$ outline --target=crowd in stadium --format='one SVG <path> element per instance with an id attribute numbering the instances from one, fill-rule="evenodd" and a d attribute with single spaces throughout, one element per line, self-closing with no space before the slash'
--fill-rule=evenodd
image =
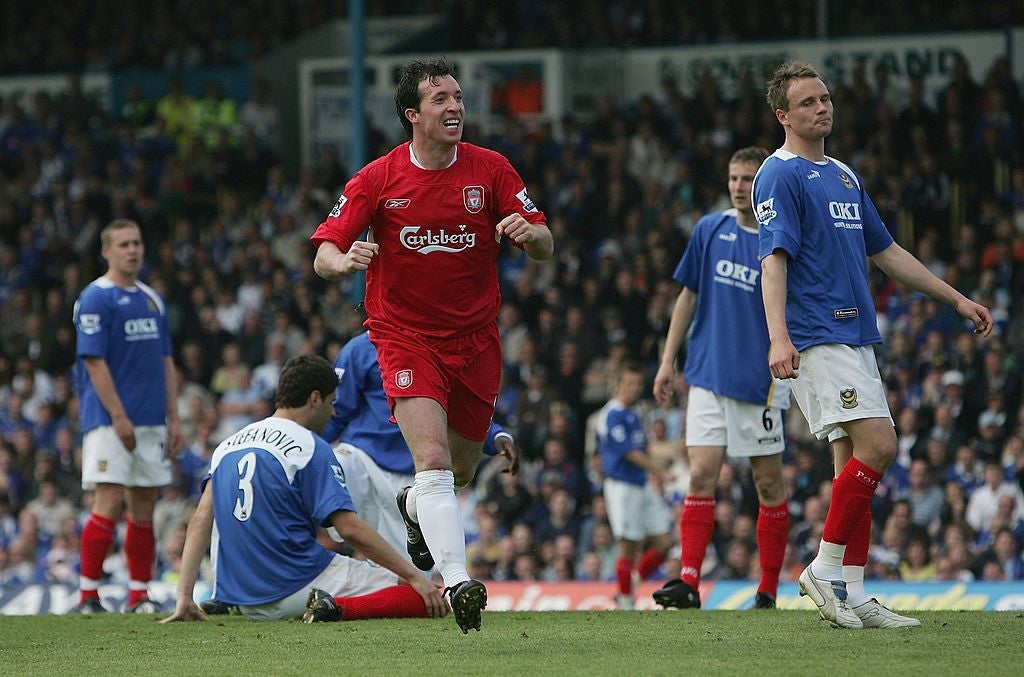
<path id="1" fill-rule="evenodd" d="M 213 447 L 230 432 L 270 414 L 277 376 L 286 358 L 306 351 L 332 358 L 361 328 L 355 305 L 359 290 L 314 276 L 308 236 L 333 205 L 350 171 L 331 152 L 295 177 L 281 169 L 272 106 L 262 99 L 235 103 L 219 97 L 215 82 L 199 93 L 172 88 L 158 102 L 132 98 L 111 114 L 83 97 L 73 77 L 64 98 L 37 94 L 24 106 L 4 100 L 0 115 L 0 585 L 77 581 L 78 537 L 92 497 L 80 488 L 80 440 L 72 371 L 76 343 L 70 308 L 83 286 L 102 273 L 98 230 L 113 218 L 128 217 L 141 223 L 149 260 L 143 278 L 166 298 L 182 385 L 178 405 L 187 447 L 176 460 L 176 483 L 162 491 L 155 518 L 160 576 L 173 581 L 188 520 Z M 728 206 L 725 166 L 734 149 L 754 144 L 774 150 L 781 138 L 758 81 L 749 76 L 730 99 L 706 76 L 692 97 L 671 86 L 629 103 L 606 99 L 594 120 L 565 118 L 530 127 L 511 117 L 486 139 L 470 124 L 465 139 L 502 151 L 523 176 L 536 203 L 546 212 L 556 243 L 555 261 L 539 265 L 508 247 L 500 262 L 504 299 L 499 321 L 506 366 L 496 417 L 514 433 L 525 463 L 517 477 L 497 472 L 499 461 L 483 465 L 474 486 L 460 494 L 473 577 L 500 580 L 613 580 L 616 551 L 601 497 L 601 470 L 587 419 L 609 399 L 609 378 L 625 359 L 641 360 L 653 377 L 677 288 L 669 277 L 699 216 Z M 831 84 L 839 115 L 827 149 L 859 170 L 891 231 L 936 274 L 991 309 L 999 327 L 993 338 L 979 341 L 953 312 L 873 274 L 884 347 L 878 355 L 901 450 L 876 494 L 870 569 L 875 578 L 910 580 L 1024 580 L 1024 315 L 1020 312 L 1024 261 L 1024 159 L 1020 154 L 1024 101 L 1005 61 L 996 61 L 978 83 L 961 63 L 938 96 L 928 97 L 918 79 L 906 91 L 891 84 L 884 70 L 856 72 L 850 82 Z M 786 479 L 794 518 L 783 578 L 791 581 L 815 554 L 828 504 L 832 472 L 828 448 L 808 434 L 794 408 L 787 427 Z M 758 580 L 753 527 L 758 508 L 748 466 L 736 463 L 724 467 L 717 492 L 717 529 L 705 563 L 709 579 Z M 681 383 L 672 406 L 643 403 L 652 454 L 675 474 L 660 490 L 677 511 L 686 492 L 688 471 L 682 436 L 685 390 Z M 106 565 L 111 581 L 126 581 L 123 557 L 116 547 Z"/>
<path id="2" fill-rule="evenodd" d="M 6 3 L 0 16 L 0 72 L 55 72 L 67 70 L 164 69 L 229 66 L 263 54 L 306 31 L 349 16 L 348 3 L 340 0 L 254 0 L 244 3 L 216 2 L 192 3 L 158 0 L 143 4 L 127 0 L 98 3 L 72 0 L 59 3 Z M 426 15 L 441 16 L 445 30 L 431 30 L 432 46 L 460 50 L 552 47 L 584 48 L 719 43 L 770 39 L 819 37 L 818 0 L 766 0 L 741 7 L 687 0 L 585 0 L 577 2 L 522 1 L 498 4 L 484 0 L 368 0 L 365 4 L 367 16 Z M 911 3 L 876 0 L 858 3 L 827 2 L 827 23 L 829 37 L 929 31 L 998 29 L 1024 23 L 1024 8 L 1014 0 L 995 0 L 981 5 L 963 0 L 921 0 Z"/>

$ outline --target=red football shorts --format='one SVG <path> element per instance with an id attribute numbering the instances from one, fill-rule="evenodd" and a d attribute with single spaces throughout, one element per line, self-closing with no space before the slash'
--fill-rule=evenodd
<path id="1" fill-rule="evenodd" d="M 424 397 L 437 401 L 447 413 L 449 427 L 464 438 L 481 442 L 486 439 L 499 389 L 502 365 L 501 348 L 496 322 L 469 334 L 446 339 L 427 337 L 411 332 L 402 332 L 392 325 L 370 321 L 370 339 L 377 349 L 384 390 L 393 412 L 395 400 L 401 398 Z"/>

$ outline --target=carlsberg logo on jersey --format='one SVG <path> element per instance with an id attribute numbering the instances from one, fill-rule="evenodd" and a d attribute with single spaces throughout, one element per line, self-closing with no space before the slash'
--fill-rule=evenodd
<path id="1" fill-rule="evenodd" d="M 156 318 L 138 318 L 125 321 L 124 325 L 125 341 L 131 341 L 150 340 L 159 338 L 159 330 Z"/>
<path id="2" fill-rule="evenodd" d="M 442 230 L 427 229 L 424 233 L 421 226 L 406 226 L 400 232 L 400 241 L 404 247 L 422 254 L 427 254 L 437 251 L 449 253 L 456 253 L 475 246 L 476 240 L 476 233 L 467 230 L 467 226 L 463 224 L 458 226 L 460 232 L 452 233 Z"/>
<path id="3" fill-rule="evenodd" d="M 720 259 L 715 264 L 715 282 L 740 288 L 750 292 L 754 291 L 758 278 L 760 274 L 760 270 L 738 263 L 724 259 Z"/>

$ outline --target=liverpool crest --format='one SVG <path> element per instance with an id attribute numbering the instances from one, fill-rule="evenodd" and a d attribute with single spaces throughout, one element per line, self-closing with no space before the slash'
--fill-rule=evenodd
<path id="1" fill-rule="evenodd" d="M 469 213 L 474 214 L 479 213 L 484 207 L 484 186 L 476 185 L 474 186 L 468 186 L 463 189 L 464 197 L 464 203 L 465 207 Z"/>

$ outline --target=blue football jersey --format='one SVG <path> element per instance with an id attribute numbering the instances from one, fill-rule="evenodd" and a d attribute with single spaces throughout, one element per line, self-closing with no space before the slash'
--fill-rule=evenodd
<path id="1" fill-rule="evenodd" d="M 626 454 L 633 450 L 646 452 L 646 438 L 641 419 L 636 410 L 627 406 L 613 398 L 599 411 L 596 421 L 596 432 L 604 476 L 633 484 L 644 486 L 646 482 L 646 474 L 644 470 L 627 459 Z"/>
<path id="2" fill-rule="evenodd" d="M 791 340 L 798 351 L 820 344 L 833 343 L 860 346 L 881 342 L 873 300 L 869 291 L 866 259 L 886 249 L 894 242 L 857 176 L 847 165 L 831 158 L 817 163 L 780 149 L 767 159 L 754 178 L 752 198 L 761 227 L 759 255 L 762 259 L 780 248 L 789 255 L 786 317 Z"/>
<path id="3" fill-rule="evenodd" d="M 772 378 L 768 365 L 769 340 L 761 293 L 757 230 L 744 228 L 739 225 L 735 208 L 704 216 L 697 224 L 692 237 L 673 275 L 674 279 L 697 295 L 684 371 L 687 382 L 720 395 L 763 406 L 786 408 L 789 404 L 789 383 Z"/>
<path id="4" fill-rule="evenodd" d="M 415 474 L 415 469 L 411 453 L 397 424 L 390 422 L 391 412 L 382 384 L 376 348 L 369 339 L 369 333 L 365 332 L 349 340 L 335 359 L 334 367 L 339 379 L 334 402 L 334 413 L 324 430 L 323 437 L 330 442 L 343 442 L 365 451 L 381 469 L 400 474 Z M 496 455 L 495 436 L 507 432 L 498 424 L 492 421 L 483 449 L 487 455 Z"/>
<path id="5" fill-rule="evenodd" d="M 172 353 L 164 302 L 154 289 L 140 282 L 129 288 L 121 288 L 105 277 L 100 277 L 85 288 L 74 306 L 73 319 L 77 334 L 75 381 L 81 409 L 81 427 L 83 432 L 112 423 L 109 414 L 103 407 L 84 366 L 83 357 L 100 357 L 105 359 L 128 417 L 134 425 L 165 425 L 167 412 L 165 358 Z"/>
<path id="6" fill-rule="evenodd" d="M 318 527 L 325 526 L 330 515 L 339 510 L 356 511 L 344 482 L 344 475 L 330 446 L 319 436 L 288 419 L 270 417 L 247 426 L 222 442 L 214 451 L 211 461 L 211 489 L 213 493 L 214 527 L 211 549 L 214 569 L 213 597 L 228 604 L 257 605 L 279 600 L 307 586 L 330 562 L 334 555 L 316 541 Z"/>

